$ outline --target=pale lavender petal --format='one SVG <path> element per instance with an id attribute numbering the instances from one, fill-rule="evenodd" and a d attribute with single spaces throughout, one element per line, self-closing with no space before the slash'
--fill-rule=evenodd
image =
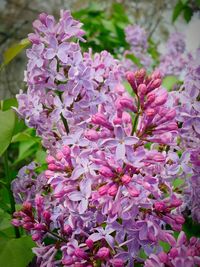
<path id="1" fill-rule="evenodd" d="M 73 170 L 71 177 L 70 178 L 70 179 L 75 180 L 79 178 L 85 171 L 83 167 L 79 166 L 77 167 Z"/>
<path id="2" fill-rule="evenodd" d="M 138 138 L 136 137 L 126 137 L 125 140 L 125 144 L 128 145 L 133 145 L 137 143 L 138 142 Z"/>
<path id="3" fill-rule="evenodd" d="M 78 191 L 74 191 L 76 192 L 71 192 L 68 196 L 70 200 L 75 201 L 79 201 L 83 199 L 83 198 L 82 194 Z"/>
<path id="4" fill-rule="evenodd" d="M 93 233 L 93 234 L 89 236 L 89 240 L 90 239 L 94 242 L 95 242 L 102 239 L 102 235 L 98 233 Z"/>
<path id="5" fill-rule="evenodd" d="M 82 180 L 80 183 L 80 189 L 83 195 L 87 198 L 89 198 L 91 194 L 91 179 L 87 179 L 89 178 Z"/>
<path id="6" fill-rule="evenodd" d="M 83 197 L 78 207 L 78 210 L 80 214 L 82 214 L 87 210 L 88 204 L 88 200 L 84 198 Z"/>
<path id="7" fill-rule="evenodd" d="M 121 159 L 124 160 L 125 158 L 125 144 L 118 143 L 120 144 L 117 145 L 116 152 L 116 157 L 117 159 Z"/>

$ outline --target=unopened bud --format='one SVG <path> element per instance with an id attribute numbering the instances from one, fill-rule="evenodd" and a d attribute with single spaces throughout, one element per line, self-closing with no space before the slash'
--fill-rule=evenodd
<path id="1" fill-rule="evenodd" d="M 111 169 L 105 166 L 102 166 L 99 171 L 100 174 L 108 178 L 112 178 L 114 175 Z"/>
<path id="2" fill-rule="evenodd" d="M 126 74 L 126 78 L 129 83 L 134 91 L 136 94 L 137 92 L 137 86 L 134 73 L 130 71 L 129 70 Z"/>
<path id="3" fill-rule="evenodd" d="M 110 251 L 107 247 L 103 247 L 99 249 L 96 255 L 99 259 L 103 260 L 107 259 L 110 253 Z"/>
<path id="4" fill-rule="evenodd" d="M 125 174 L 125 176 L 124 174 L 121 178 L 121 180 L 123 184 L 127 184 L 131 181 L 131 177 L 130 176 Z"/>
<path id="5" fill-rule="evenodd" d="M 111 196 L 115 196 L 116 195 L 118 190 L 118 186 L 115 184 L 111 186 L 108 190 L 108 194 Z"/>
<path id="6" fill-rule="evenodd" d="M 91 130 L 87 130 L 84 135 L 87 139 L 91 141 L 95 141 L 99 139 L 99 135 L 97 131 L 92 129 Z"/>

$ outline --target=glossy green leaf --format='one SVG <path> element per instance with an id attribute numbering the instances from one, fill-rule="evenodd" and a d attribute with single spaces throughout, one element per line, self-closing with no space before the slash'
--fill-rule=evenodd
<path id="1" fill-rule="evenodd" d="M 32 259 L 34 255 L 33 254 L 31 249 L 34 247 L 34 243 L 31 238 L 31 237 L 26 236 L 21 238 L 16 239 L 4 240 L 0 243 L 0 266 L 5 267 L 26 267 Z"/>
<path id="2" fill-rule="evenodd" d="M 0 140 L 0 156 L 3 154 L 9 145 L 11 141 L 15 125 L 15 114 L 13 110 L 1 111 L 0 109 L 0 125 L 1 129 Z"/>
<path id="3" fill-rule="evenodd" d="M 185 22 L 189 22 L 191 19 L 193 14 L 193 10 L 188 6 L 187 5 L 184 9 L 184 14 L 183 12 L 184 15 L 184 19 L 187 21 Z"/>
<path id="4" fill-rule="evenodd" d="M 181 14 L 184 9 L 184 3 L 183 5 L 182 1 L 179 1 L 176 5 L 173 11 L 172 20 L 172 22 L 175 22 L 180 14 Z"/>
<path id="5" fill-rule="evenodd" d="M 30 42 L 27 38 L 22 40 L 19 43 L 15 44 L 7 49 L 4 53 L 3 56 L 3 63 L 1 67 L 2 67 L 8 64 L 9 63 L 30 44 Z"/>

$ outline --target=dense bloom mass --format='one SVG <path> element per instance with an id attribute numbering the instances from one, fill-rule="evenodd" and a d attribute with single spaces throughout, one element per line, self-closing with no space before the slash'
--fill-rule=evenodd
<path id="1" fill-rule="evenodd" d="M 193 120 L 188 122 L 184 119 L 196 112 L 186 109 L 188 116 L 183 112 L 180 103 L 183 94 L 181 90 L 176 94 L 168 93 L 162 86 L 162 79 L 159 71 L 155 71 L 148 75 L 144 69 L 126 72 L 125 76 L 132 89 L 132 96 L 127 93 L 123 85 L 123 69 L 118 61 L 105 51 L 93 55 L 91 50 L 82 54 L 79 41 L 84 41 L 80 23 L 74 20 L 68 11 L 62 11 L 60 21 L 56 22 L 52 16 L 41 14 L 33 24 L 35 33 L 28 36 L 33 46 L 26 52 L 29 59 L 25 76 L 28 89 L 26 93 L 21 93 L 17 96 L 19 105 L 17 111 L 29 127 L 34 127 L 41 138 L 43 145 L 47 151 L 47 170 L 38 174 L 38 166 L 33 163 L 21 169 L 12 186 L 16 202 L 22 204 L 22 209 L 14 213 L 12 223 L 16 226 L 21 226 L 30 233 L 37 246 L 33 250 L 36 255 L 39 266 L 72 266 L 76 267 L 109 266 L 119 267 L 139 265 L 144 266 L 183 266 L 182 254 L 187 250 L 184 258 L 190 267 L 200 263 L 199 240 L 193 237 L 188 242 L 182 231 L 176 241 L 174 231 L 180 232 L 185 221 L 183 212 L 186 207 L 185 201 L 186 195 L 182 195 L 175 185 L 177 176 L 184 179 L 190 171 L 192 176 L 183 188 L 190 198 L 187 205 L 192 205 L 192 212 L 194 217 L 199 206 L 193 199 L 197 198 L 199 187 L 191 195 L 191 189 L 198 183 L 199 154 L 193 147 L 189 153 L 185 148 L 187 141 L 184 134 L 187 127 L 192 127 Z M 140 52 L 148 48 L 145 40 L 139 35 Z M 169 244 L 170 249 L 166 254 L 163 250 L 162 242 Z M 134 45 L 139 41 L 127 35 L 127 40 Z M 189 86 L 190 75 L 197 75 L 191 70 L 186 81 Z M 199 94 L 195 93 L 196 106 L 198 106 Z M 197 132 L 195 136 L 198 140 L 198 129 L 192 129 Z"/>

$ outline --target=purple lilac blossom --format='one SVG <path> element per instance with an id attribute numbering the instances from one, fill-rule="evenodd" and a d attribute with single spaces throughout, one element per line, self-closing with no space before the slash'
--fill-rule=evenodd
<path id="1" fill-rule="evenodd" d="M 122 84 L 123 71 L 120 64 L 106 51 L 92 55 L 92 50 L 82 54 L 78 40 L 83 41 L 81 24 L 73 19 L 68 11 L 62 11 L 58 24 L 52 16 L 41 14 L 33 24 L 35 33 L 28 36 L 34 45 L 27 53 L 29 60 L 25 77 L 28 88 L 27 93 L 20 92 L 18 96 L 19 107 L 17 111 L 29 127 L 34 127 L 41 138 L 44 146 L 47 150 L 47 170 L 38 175 L 33 164 L 23 168 L 13 182 L 12 187 L 15 198 L 22 203 L 22 209 L 13 214 L 13 225 L 22 227 L 31 235 L 37 246 L 33 249 L 40 267 L 51 266 L 93 267 L 99 264 L 103 267 L 112 267 L 133 266 L 137 263 L 161 266 L 163 260 L 169 259 L 171 266 L 179 266 L 179 255 L 189 247 L 191 252 L 187 255 L 189 264 L 198 263 L 199 253 L 193 246 L 200 242 L 193 238 L 188 245 L 182 235 L 176 242 L 173 231 L 181 231 L 185 220 L 181 212 L 183 208 L 183 198 L 174 188 L 173 183 L 176 173 L 186 173 L 189 159 L 194 166 L 199 166 L 199 160 L 195 151 L 189 156 L 185 154 L 179 159 L 173 153 L 180 138 L 180 133 L 176 119 L 177 115 L 169 93 L 162 88 L 161 74 L 157 70 L 147 76 L 145 69 L 126 73 L 126 77 L 136 95 L 132 98 L 125 90 Z M 176 246 L 178 253 L 165 255 L 159 241 L 168 243 L 171 247 Z M 149 259 L 145 263 L 139 254 L 142 250 Z M 51 239 L 52 245 L 46 244 L 46 236 Z M 146 43 L 141 41 L 141 48 L 146 50 Z M 78 39 L 74 43 L 72 37 Z M 197 185 L 196 178 L 192 179 Z"/>

